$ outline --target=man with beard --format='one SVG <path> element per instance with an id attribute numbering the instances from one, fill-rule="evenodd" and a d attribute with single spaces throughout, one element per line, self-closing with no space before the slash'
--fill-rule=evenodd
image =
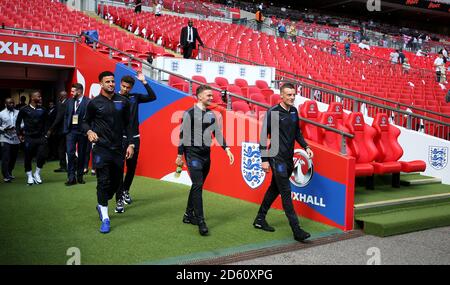
<path id="1" fill-rule="evenodd" d="M 101 91 L 99 95 L 92 99 L 87 106 L 86 114 L 83 121 L 82 130 L 87 135 L 90 142 L 95 143 L 92 150 L 93 158 L 93 166 L 96 170 L 97 178 L 97 198 L 98 204 L 96 208 L 101 221 L 100 233 L 110 233 L 110 220 L 108 214 L 108 202 L 118 190 L 121 185 L 123 177 L 124 154 L 122 150 L 123 134 L 126 133 L 128 145 L 126 151 L 125 158 L 128 159 L 132 158 L 134 152 L 133 135 L 129 122 L 130 118 L 130 105 L 128 99 L 114 92 L 115 86 L 114 74 L 109 71 L 105 71 L 99 74 L 99 79 L 101 87 Z"/>
<path id="2" fill-rule="evenodd" d="M 48 141 L 47 126 L 47 112 L 42 106 L 42 97 L 40 91 L 35 91 L 30 94 L 30 104 L 21 108 L 18 114 L 16 122 L 16 131 L 18 129 L 19 139 L 24 142 L 24 164 L 27 177 L 27 184 L 31 185 L 35 183 L 40 184 L 43 182 L 40 175 L 40 172 L 44 165 L 47 155 L 47 145 Z M 36 169 L 34 173 L 32 173 L 32 161 L 35 156 L 36 158 Z M 21 129 L 22 120 L 25 128 Z"/>
<path id="3" fill-rule="evenodd" d="M 9 183 L 15 178 L 12 173 L 16 162 L 20 142 L 16 130 L 16 122 L 19 111 L 14 108 L 14 102 L 12 98 L 6 98 L 5 103 L 5 109 L 0 112 L 0 141 L 2 153 L 2 163 L 1 168 L 3 177 L 5 183 Z"/>
<path id="4" fill-rule="evenodd" d="M 262 169 L 268 173 L 270 168 L 273 172 L 271 183 L 265 195 L 253 225 L 255 228 L 271 232 L 276 230 L 268 224 L 266 220 L 267 213 L 275 199 L 280 195 L 283 207 L 294 235 L 294 239 L 301 242 L 310 237 L 310 234 L 300 228 L 298 218 L 294 210 L 291 195 L 291 189 L 289 180 L 294 168 L 293 158 L 294 152 L 294 144 L 296 140 L 306 151 L 309 157 L 313 158 L 313 153 L 304 139 L 300 131 L 298 113 L 294 105 L 296 89 L 292 84 L 286 83 L 281 87 L 280 92 L 282 102 L 268 109 L 263 125 L 261 133 L 260 145 L 262 164 Z M 268 145 L 268 138 L 270 138 L 270 148 Z"/>

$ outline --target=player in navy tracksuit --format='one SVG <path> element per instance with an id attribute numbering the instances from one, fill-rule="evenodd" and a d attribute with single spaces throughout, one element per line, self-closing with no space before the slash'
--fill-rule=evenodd
<path id="1" fill-rule="evenodd" d="M 294 235 L 294 239 L 298 241 L 302 241 L 310 237 L 310 234 L 302 230 L 299 225 L 299 221 L 292 204 L 290 183 L 289 179 L 294 168 L 293 159 L 295 141 L 297 141 L 306 151 L 310 158 L 313 158 L 313 153 L 301 134 L 300 129 L 297 109 L 293 106 L 295 98 L 295 87 L 291 84 L 287 83 L 281 87 L 280 92 L 282 102 L 274 106 L 267 111 L 263 126 L 261 133 L 260 146 L 263 171 L 269 172 L 270 168 L 273 174 L 271 183 L 266 193 L 256 218 L 253 224 L 255 228 L 273 232 L 275 229 L 268 224 L 265 218 L 269 209 L 276 198 L 281 194 L 282 205 Z M 268 139 L 270 137 L 270 147 L 268 147 Z"/>
<path id="2" fill-rule="evenodd" d="M 206 108 L 211 104 L 213 97 L 212 89 L 208 86 L 203 85 L 198 87 L 196 93 L 198 101 L 195 105 L 184 113 L 183 120 L 180 130 L 180 144 L 178 148 L 178 155 L 176 161 L 177 166 L 183 166 L 182 156 L 184 153 L 192 183 L 189 195 L 186 212 L 183 218 L 183 222 L 198 225 L 200 235 L 208 235 L 208 230 L 204 219 L 202 195 L 202 188 L 210 169 L 210 147 L 212 140 L 211 135 L 214 135 L 217 141 L 227 153 L 231 165 L 234 161 L 234 157 L 224 139 L 216 117 L 213 112 Z"/>
<path id="3" fill-rule="evenodd" d="M 118 213 L 124 212 L 124 207 L 123 203 L 130 204 L 133 202 L 129 193 L 136 169 L 140 145 L 139 124 L 139 104 L 150 102 L 156 100 L 156 96 L 154 92 L 147 82 L 144 75 L 139 72 L 137 78 L 144 86 L 148 94 L 129 93 L 135 83 L 135 79 L 131 76 L 125 76 L 121 78 L 120 95 L 121 95 L 129 99 L 130 103 L 130 123 L 133 134 L 134 144 L 135 145 L 133 158 L 126 160 L 127 171 L 123 183 L 123 187 L 119 190 L 123 193 L 115 193 L 121 197 L 122 197 L 117 203 L 115 211 Z M 127 145 L 125 138 L 124 143 L 124 152 Z"/>
<path id="4" fill-rule="evenodd" d="M 48 151 L 47 146 L 48 140 L 48 136 L 47 132 L 49 128 L 47 119 L 48 115 L 46 110 L 42 106 L 42 97 L 40 91 L 35 91 L 30 94 L 30 104 L 21 108 L 17 117 L 16 124 L 16 130 L 18 130 L 20 140 L 24 142 L 24 161 L 25 171 L 27 175 L 27 181 L 28 185 L 32 185 L 33 183 L 40 184 L 43 182 L 40 175 L 40 171 L 44 166 Z M 32 171 L 32 160 L 36 155 L 36 169 L 33 175 Z M 24 127 L 20 128 L 23 120 Z"/>
<path id="5" fill-rule="evenodd" d="M 83 132 L 87 135 L 90 142 L 95 143 L 92 150 L 93 158 L 93 166 L 96 170 L 97 180 L 97 199 L 98 203 L 97 210 L 102 221 L 100 229 L 101 234 L 110 232 L 110 222 L 108 214 L 108 201 L 113 197 L 121 186 L 123 175 L 124 158 L 129 159 L 134 155 L 133 134 L 129 125 L 130 113 L 130 105 L 128 99 L 114 92 L 115 87 L 114 74 L 108 70 L 99 74 L 99 79 L 101 87 L 101 93 L 89 102 L 83 122 L 82 126 Z M 127 133 L 127 148 L 124 156 L 123 147 L 123 134 Z"/>

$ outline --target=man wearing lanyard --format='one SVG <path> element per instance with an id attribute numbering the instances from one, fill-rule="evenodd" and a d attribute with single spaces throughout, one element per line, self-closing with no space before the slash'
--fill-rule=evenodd
<path id="1" fill-rule="evenodd" d="M 5 101 L 5 108 L 0 114 L 0 141 L 2 153 L 2 163 L 1 167 L 3 177 L 5 183 L 9 183 L 15 178 L 12 173 L 16 162 L 20 142 L 15 128 L 17 116 L 19 111 L 14 108 L 14 102 L 12 98 L 7 98 Z"/>
<path id="2" fill-rule="evenodd" d="M 84 172 L 84 161 L 86 157 L 85 153 L 87 148 L 87 139 L 86 134 L 83 133 L 81 127 L 81 120 L 85 115 L 87 106 L 89 102 L 89 99 L 83 96 L 83 86 L 79 83 L 75 83 L 72 85 L 71 92 L 72 98 L 68 99 L 66 105 L 66 111 L 64 117 L 64 133 L 66 136 L 66 145 L 68 161 L 67 168 L 68 179 L 65 185 L 69 186 L 77 184 L 84 184 L 83 176 Z"/>

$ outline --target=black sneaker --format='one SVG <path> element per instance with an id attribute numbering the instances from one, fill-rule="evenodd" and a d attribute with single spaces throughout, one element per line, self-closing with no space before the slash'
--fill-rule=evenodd
<path id="1" fill-rule="evenodd" d="M 131 197 L 129 193 L 129 191 L 124 191 L 124 200 L 125 204 L 127 204 L 128 205 L 132 203 L 132 201 Z"/>
<path id="2" fill-rule="evenodd" d="M 309 238 L 311 236 L 310 233 L 309 233 L 305 231 L 299 227 L 300 228 L 295 229 L 294 232 L 294 239 L 300 242 L 302 242 Z"/>
<path id="3" fill-rule="evenodd" d="M 115 210 L 115 213 L 119 213 L 119 214 L 124 212 L 124 203 L 122 199 L 119 199 L 117 202 Z"/>
<path id="4" fill-rule="evenodd" d="M 270 232 L 274 232 L 275 230 L 274 228 L 269 225 L 265 219 L 257 218 L 256 218 L 253 224 L 253 226 L 257 229 L 259 229 Z"/>
<path id="5" fill-rule="evenodd" d="M 57 173 L 67 172 L 67 170 L 63 168 L 58 168 L 60 169 L 55 169 L 54 172 Z"/>
<path id="6" fill-rule="evenodd" d="M 204 236 L 208 235 L 208 228 L 204 220 L 200 220 L 198 223 L 199 231 L 200 235 Z"/>
<path id="7" fill-rule="evenodd" d="M 198 225 L 198 222 L 194 215 L 192 214 L 185 213 L 183 217 L 183 223 L 195 225 Z"/>

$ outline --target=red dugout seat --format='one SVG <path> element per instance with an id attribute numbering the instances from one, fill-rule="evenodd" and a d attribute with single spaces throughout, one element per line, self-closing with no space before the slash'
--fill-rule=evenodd
<path id="1" fill-rule="evenodd" d="M 366 124 L 365 125 L 363 113 L 358 112 L 354 112 L 349 115 L 348 119 L 345 124 L 348 129 L 350 133 L 354 135 L 354 138 L 348 140 L 350 148 L 352 152 L 356 159 L 355 170 L 355 176 L 372 176 L 374 172 L 374 168 L 372 164 L 371 164 L 377 156 L 378 152 L 376 145 L 374 143 L 374 139 L 376 132 L 374 128 Z"/>
<path id="2" fill-rule="evenodd" d="M 376 116 L 372 125 L 375 129 L 377 133 L 374 140 L 379 152 L 379 157 L 375 160 L 380 163 L 374 163 L 375 173 L 383 174 L 389 172 L 420 172 L 426 170 L 426 164 L 424 161 L 418 160 L 408 162 L 402 161 L 397 161 L 403 156 L 403 150 L 398 141 L 398 137 L 400 134 L 400 130 L 389 123 L 387 114 L 379 113 Z"/>
<path id="3" fill-rule="evenodd" d="M 317 122 L 320 122 L 321 114 L 317 106 L 317 101 L 309 100 L 299 107 L 299 113 L 301 117 Z M 323 134 L 323 130 L 317 126 L 303 122 L 301 122 L 301 130 L 304 137 L 318 143 L 322 143 Z"/>
<path id="4" fill-rule="evenodd" d="M 323 145 L 324 145 L 338 152 L 341 152 L 342 139 L 341 135 L 335 132 L 327 130 L 323 130 Z M 324 112 L 322 114 L 320 123 L 332 128 L 340 130 L 348 133 L 348 129 L 338 122 L 336 115 L 330 112 Z M 348 139 L 347 137 L 346 147 L 346 151 L 347 155 L 354 156 L 352 151 L 349 147 Z"/>

